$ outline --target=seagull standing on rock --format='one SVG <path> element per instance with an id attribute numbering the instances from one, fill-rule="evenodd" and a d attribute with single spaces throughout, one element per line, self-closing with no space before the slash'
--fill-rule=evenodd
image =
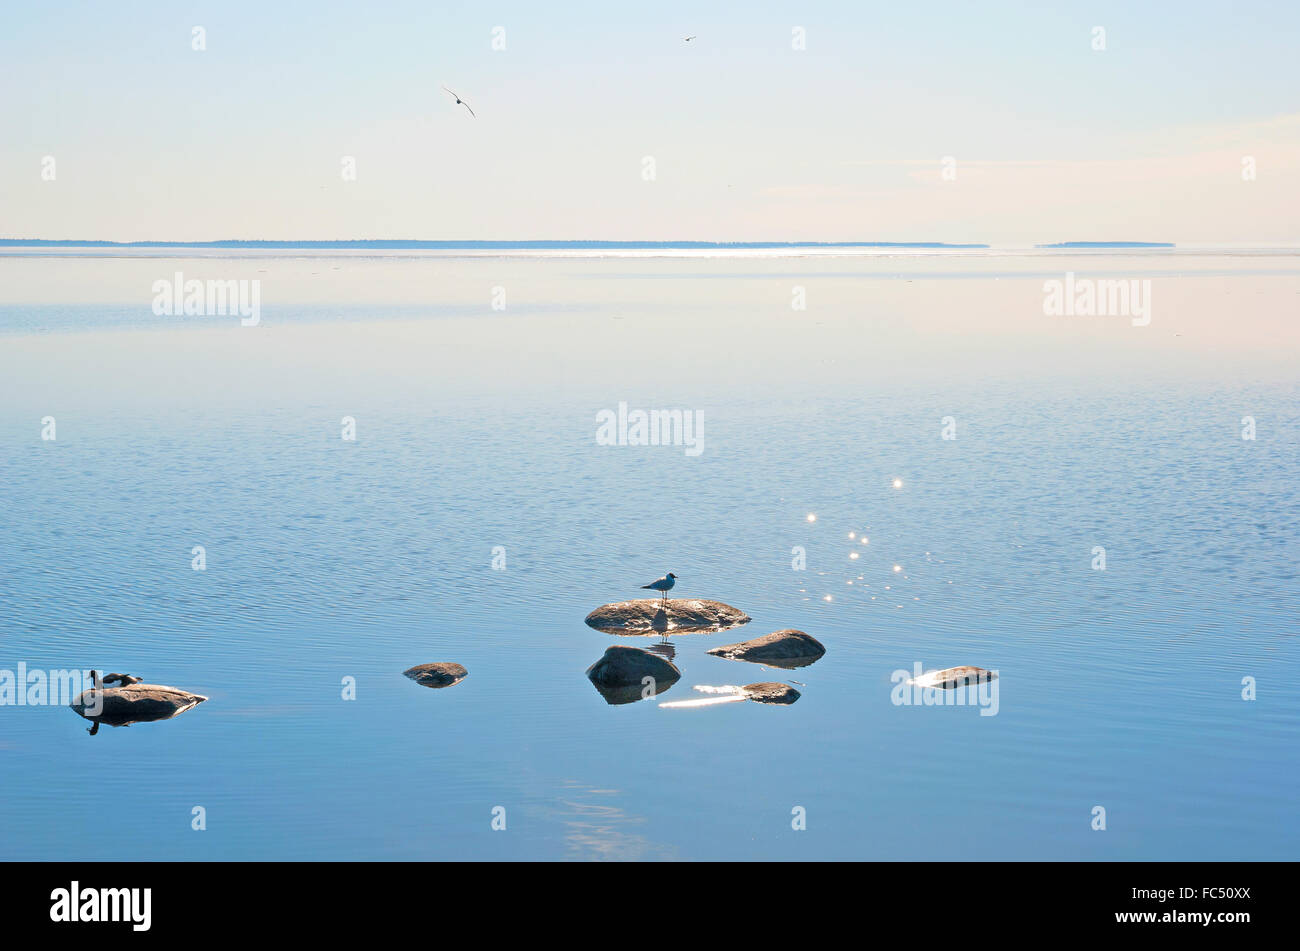
<path id="1" fill-rule="evenodd" d="M 666 604 L 668 592 L 675 586 L 676 576 L 670 572 L 663 577 L 649 584 L 641 586 L 642 589 L 651 589 L 661 592 L 662 598 L 662 603 Z"/>

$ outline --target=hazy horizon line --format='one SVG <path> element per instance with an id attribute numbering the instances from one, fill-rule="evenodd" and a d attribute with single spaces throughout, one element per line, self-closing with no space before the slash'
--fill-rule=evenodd
<path id="1" fill-rule="evenodd" d="M 0 247 L 239 248 L 300 249 L 338 249 L 355 248 L 401 250 L 503 249 L 508 250 L 645 249 L 715 249 L 854 248 L 972 249 L 994 249 L 993 245 L 985 243 L 930 241 L 720 241 L 698 240 L 537 239 L 221 239 L 198 241 L 155 239 L 128 241 L 96 239 L 0 238 Z M 1036 249 L 1130 248 L 1177 248 L 1174 242 L 1120 240 L 1116 241 L 1067 241 L 1024 245 Z"/>
<path id="2" fill-rule="evenodd" d="M 26 238 L 0 238 L 0 246 L 167 247 L 360 247 L 457 249 L 462 248 L 579 248 L 596 247 L 633 249 L 649 247 L 704 248 L 722 247 L 743 248 L 817 247 L 910 247 L 987 248 L 988 244 L 929 241 L 717 241 L 695 240 L 539 239 L 223 239 L 196 241 L 153 239 L 133 241 Z"/>

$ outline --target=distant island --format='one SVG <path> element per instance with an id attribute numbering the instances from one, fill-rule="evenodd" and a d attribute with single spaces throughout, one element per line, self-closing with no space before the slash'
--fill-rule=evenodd
<path id="1" fill-rule="evenodd" d="M 1041 249 L 1058 248 L 1173 248 L 1176 244 L 1161 242 L 1119 241 L 1109 242 L 1085 241 L 1073 241 L 1048 244 L 1041 244 L 1034 246 Z"/>
<path id="2" fill-rule="evenodd" d="M 173 241 L 140 241 L 126 242 L 89 240 L 0 238 L 0 247 L 76 247 L 301 249 L 438 250 L 576 250 L 693 249 L 769 249 L 818 247 L 835 248 L 881 247 L 890 248 L 981 249 L 990 248 L 985 244 L 954 244 L 942 242 L 757 242 L 526 240 L 520 241 L 462 240 L 429 241 L 425 240 L 328 240 L 324 241 L 262 240 Z"/>

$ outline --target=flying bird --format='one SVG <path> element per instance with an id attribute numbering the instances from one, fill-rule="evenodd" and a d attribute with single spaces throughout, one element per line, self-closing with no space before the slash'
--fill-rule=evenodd
<path id="1" fill-rule="evenodd" d="M 685 42 L 689 42 L 697 38 L 694 34 L 685 38 L 684 39 Z"/>
<path id="2" fill-rule="evenodd" d="M 460 105 L 464 105 L 469 112 L 471 116 L 476 118 L 475 114 L 471 107 L 459 97 L 460 96 L 444 85 L 441 88 L 450 94 L 455 98 L 455 104 Z"/>
<path id="3" fill-rule="evenodd" d="M 674 587 L 676 576 L 670 572 L 667 575 L 649 584 L 641 586 L 642 589 L 651 589 L 661 592 L 663 602 L 667 602 L 667 593 Z"/>

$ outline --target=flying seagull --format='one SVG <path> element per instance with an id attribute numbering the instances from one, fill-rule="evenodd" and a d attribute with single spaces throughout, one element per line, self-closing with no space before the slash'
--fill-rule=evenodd
<path id="1" fill-rule="evenodd" d="M 454 97 L 457 105 L 464 105 L 472 117 L 476 117 L 471 107 L 459 97 L 460 96 L 444 85 L 441 88 L 450 94 Z"/>
<path id="2" fill-rule="evenodd" d="M 673 573 L 669 572 L 667 575 L 649 584 L 641 586 L 642 589 L 653 589 L 662 593 L 662 599 L 666 604 L 668 591 L 674 588 L 676 577 Z"/>
<path id="3" fill-rule="evenodd" d="M 692 35 L 685 38 L 684 39 L 685 42 L 689 42 L 697 38 L 696 35 Z"/>

